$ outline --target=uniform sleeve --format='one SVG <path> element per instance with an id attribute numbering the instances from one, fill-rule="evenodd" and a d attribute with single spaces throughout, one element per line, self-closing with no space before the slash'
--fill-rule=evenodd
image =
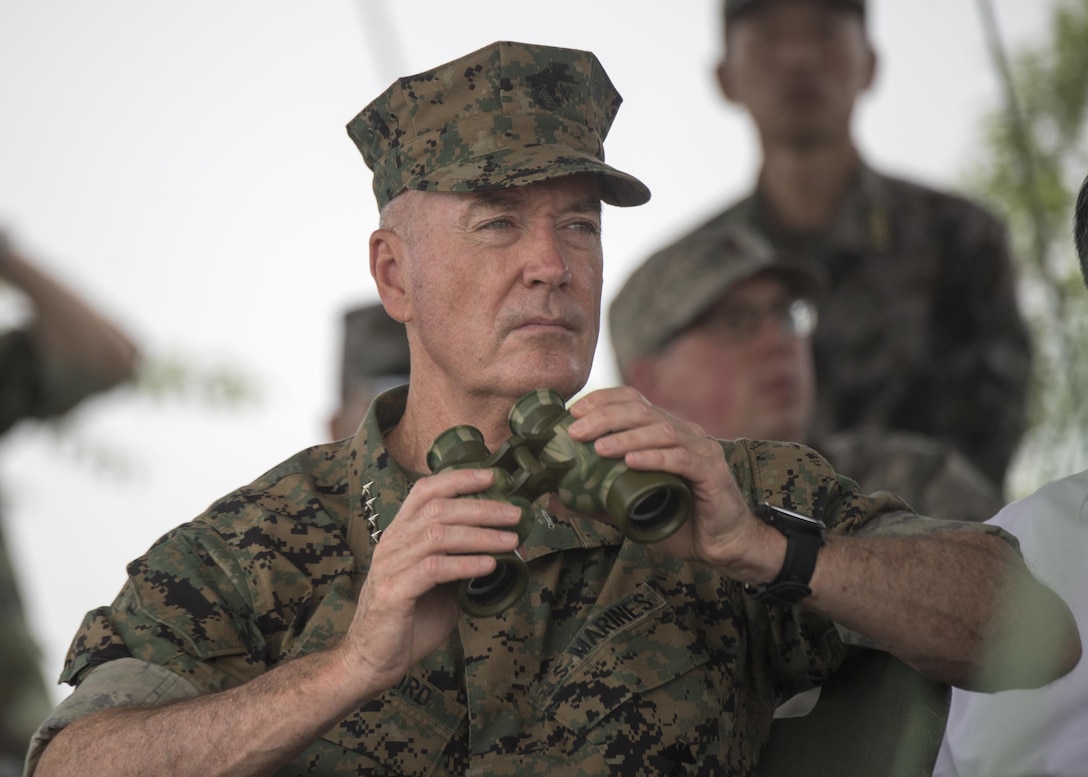
<path id="1" fill-rule="evenodd" d="M 854 533 L 878 515 L 895 512 L 912 512 L 908 504 L 897 495 L 884 490 L 865 495 L 854 480 L 835 471 L 827 460 L 816 450 L 800 444 L 780 442 L 739 440 L 734 443 L 726 443 L 726 451 L 742 493 L 747 493 L 752 505 L 767 503 L 786 508 L 823 521 L 830 532 Z"/>
<path id="2" fill-rule="evenodd" d="M 854 480 L 836 472 L 817 451 L 802 445 L 777 442 L 738 441 L 732 449 L 726 447 L 743 493 L 747 491 L 753 504 L 768 502 L 823 520 L 830 532 L 861 536 L 914 536 L 947 532 L 977 532 L 998 536 L 1019 552 L 1019 543 L 1010 533 L 990 524 L 938 519 L 918 515 L 898 496 L 886 490 L 865 494 Z M 794 671 L 807 660 L 822 669 L 831 668 L 843 657 L 820 623 L 831 624 L 797 606 L 786 610 L 770 606 L 772 629 L 780 666 Z M 875 647 L 866 637 L 834 624 L 842 643 L 866 647 Z M 794 690 L 805 690 L 801 684 Z"/>
<path id="3" fill-rule="evenodd" d="M 39 394 L 35 353 L 28 333 L 22 330 L 13 330 L 0 335 L 0 433 L 6 432 L 20 419 L 33 416 L 36 402 L 35 397 Z"/>
<path id="4" fill-rule="evenodd" d="M 70 647 L 60 680 L 75 685 L 93 668 L 121 658 L 133 658 L 169 669 L 203 692 L 214 692 L 245 683 L 266 669 L 266 643 L 258 627 L 245 572 L 233 549 L 209 526 L 193 523 L 177 528 L 158 541 L 147 554 L 128 565 L 128 579 L 112 605 L 89 611 Z"/>
<path id="5" fill-rule="evenodd" d="M 199 696 L 198 689 L 181 676 L 163 667 L 131 658 L 122 658 L 101 665 L 89 672 L 77 688 L 53 712 L 41 725 L 31 741 L 23 777 L 31 777 L 45 748 L 57 733 L 78 719 L 92 713 L 114 708 L 132 706 L 156 707 Z"/>
<path id="6" fill-rule="evenodd" d="M 753 506 L 765 502 L 820 519 L 832 533 L 855 534 L 880 514 L 913 515 L 903 500 L 888 492 L 863 494 L 855 481 L 838 474 L 818 452 L 803 445 L 781 442 L 738 440 L 722 443 L 741 491 Z M 748 668 L 750 685 L 766 689 L 757 697 L 777 704 L 794 695 L 822 684 L 841 664 L 846 654 L 846 648 L 836 624 L 828 618 L 799 606 L 785 607 L 738 594 L 740 605 L 745 614 L 745 628 L 752 661 Z M 773 704 L 762 711 L 768 720 L 773 713 Z"/>
<path id="7" fill-rule="evenodd" d="M 82 371 L 73 369 L 59 362 L 47 359 L 38 347 L 29 331 L 19 329 L 0 334 L 0 434 L 4 433 L 20 420 L 26 418 L 48 418 L 64 414 L 89 396 L 112 387 L 113 383 L 105 383 Z"/>
<path id="8" fill-rule="evenodd" d="M 265 670 L 265 643 L 256 624 L 243 570 L 232 548 L 210 527 L 194 522 L 167 533 L 145 555 L 128 565 L 128 579 L 112 605 L 89 611 L 71 644 L 60 679 L 77 687 L 42 724 L 32 740 L 26 775 L 32 774 L 43 749 L 60 730 L 85 715 L 119 706 L 157 706 L 240 685 Z"/>

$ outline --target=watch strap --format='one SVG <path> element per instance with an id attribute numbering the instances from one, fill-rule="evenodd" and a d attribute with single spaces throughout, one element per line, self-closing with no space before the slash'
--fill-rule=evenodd
<path id="1" fill-rule="evenodd" d="M 825 543 L 823 530 L 816 533 L 795 530 L 785 532 L 787 544 L 782 567 L 777 576 L 769 583 L 753 586 L 745 583 L 745 591 L 756 600 L 767 601 L 786 606 L 792 606 L 813 593 L 809 584 L 813 575 L 819 550 Z"/>

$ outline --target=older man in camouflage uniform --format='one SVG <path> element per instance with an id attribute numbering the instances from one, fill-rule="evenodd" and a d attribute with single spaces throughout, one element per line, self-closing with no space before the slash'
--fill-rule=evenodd
<path id="1" fill-rule="evenodd" d="M 492 486 L 495 470 L 457 467 L 425 476 L 431 441 L 453 425 L 473 424 L 491 450 L 509 439 L 508 413 L 518 397 L 545 386 L 567 400 L 587 379 L 598 332 L 603 265 L 599 203 L 633 206 L 649 199 L 645 185 L 603 162 L 602 142 L 621 100 L 596 57 L 583 51 L 498 42 L 436 69 L 399 80 L 349 124 L 349 131 L 371 169 L 383 223 L 370 239 L 370 268 L 387 311 L 406 324 L 411 351 L 411 383 L 378 397 L 354 438 L 304 451 L 163 538 L 128 568 L 129 578 L 114 604 L 90 612 L 74 641 L 62 676 L 78 688 L 42 727 L 30 769 L 39 775 L 256 774 L 751 774 L 778 699 L 826 678 L 844 651 L 832 618 L 867 635 L 937 678 L 992 687 L 1045 682 L 1077 661 L 1080 645 L 1063 603 L 1033 580 L 1002 533 L 970 524 L 934 525 L 905 511 L 895 496 L 864 496 L 808 448 L 768 443 L 722 444 L 651 406 L 629 387 L 596 391 L 570 406 L 569 438 L 639 470 L 672 472 L 690 484 L 692 514 L 674 534 L 650 547 L 627 539 L 601 515 L 574 514 L 549 494 L 537 498 L 537 523 L 519 551 L 531 570 L 526 594 L 494 617 L 464 617 L 450 583 L 492 574 L 496 554 L 516 551 L 522 508 L 505 500 L 457 498 Z M 1011 628 L 1066 646 L 1066 665 L 1040 673 L 1024 653 L 988 661 L 986 642 Z M 1002 594 L 1012 584 L 1026 586 L 1014 602 Z"/>
<path id="2" fill-rule="evenodd" d="M 1030 372 L 1030 340 L 1015 299 L 1014 272 L 1004 226 L 990 213 L 965 199 L 877 172 L 862 161 L 850 132 L 855 102 L 872 84 L 877 61 L 864 25 L 865 0 L 724 0 L 725 52 L 717 70 L 724 97 L 747 109 L 758 131 L 764 158 L 754 191 L 660 253 L 684 252 L 688 241 L 728 224 L 743 223 L 768 237 L 776 249 L 802 254 L 826 271 L 831 283 L 813 340 L 819 391 L 815 431 L 822 436 L 839 430 L 869 427 L 910 431 L 954 444 L 1001 490 L 1007 467 L 1024 428 Z"/>

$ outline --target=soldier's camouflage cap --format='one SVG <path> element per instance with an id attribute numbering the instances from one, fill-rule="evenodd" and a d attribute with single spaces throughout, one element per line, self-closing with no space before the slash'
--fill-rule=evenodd
<path id="1" fill-rule="evenodd" d="M 724 18 L 727 24 L 741 14 L 768 4 L 776 0 L 724 0 Z M 866 0 L 813 0 L 817 2 L 822 2 L 829 5 L 837 5 L 849 10 L 857 11 L 864 19 L 866 10 Z"/>
<path id="2" fill-rule="evenodd" d="M 601 198 L 612 205 L 631 206 L 647 202 L 651 193 L 641 181 L 604 163 L 603 143 L 622 100 L 596 56 L 586 51 L 512 42 L 498 42 L 426 72 L 399 79 L 348 123 L 347 130 L 374 174 L 373 187 L 379 209 L 404 190 L 467 192 L 506 188 L 578 173 L 596 173 L 601 183 Z"/>
<path id="3" fill-rule="evenodd" d="M 816 299 L 826 287 L 826 280 L 795 257 L 779 255 L 764 238 L 748 228 L 732 225 L 679 243 L 655 254 L 634 271 L 609 306 L 609 326 L 612 345 L 621 374 L 626 375 L 627 368 L 634 359 L 657 352 L 693 323 L 735 285 L 754 276 L 767 273 L 777 275 L 799 296 Z"/>
<path id="4" fill-rule="evenodd" d="M 344 313 L 343 348 L 341 366 L 341 395 L 345 398 L 353 386 L 361 382 L 368 382 L 378 379 L 391 378 L 404 379 L 397 382 L 406 382 L 410 369 L 410 352 L 405 326 L 388 315 L 381 303 L 357 307 Z"/>

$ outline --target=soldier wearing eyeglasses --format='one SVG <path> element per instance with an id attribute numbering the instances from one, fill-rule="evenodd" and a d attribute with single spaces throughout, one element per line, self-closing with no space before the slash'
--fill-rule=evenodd
<path id="1" fill-rule="evenodd" d="M 992 483 L 951 445 L 923 435 L 872 428 L 820 435 L 815 430 L 817 388 L 811 338 L 817 324 L 818 302 L 826 298 L 827 281 L 811 264 L 775 251 L 767 241 L 748 228 L 738 225 L 703 234 L 682 250 L 657 254 L 635 271 L 610 307 L 610 332 L 622 379 L 653 403 L 699 425 L 711 436 L 726 439 L 775 439 L 810 444 L 826 456 L 838 471 L 849 473 L 867 491 L 888 490 L 900 495 L 920 513 L 973 521 L 987 520 L 1004 505 Z"/>

